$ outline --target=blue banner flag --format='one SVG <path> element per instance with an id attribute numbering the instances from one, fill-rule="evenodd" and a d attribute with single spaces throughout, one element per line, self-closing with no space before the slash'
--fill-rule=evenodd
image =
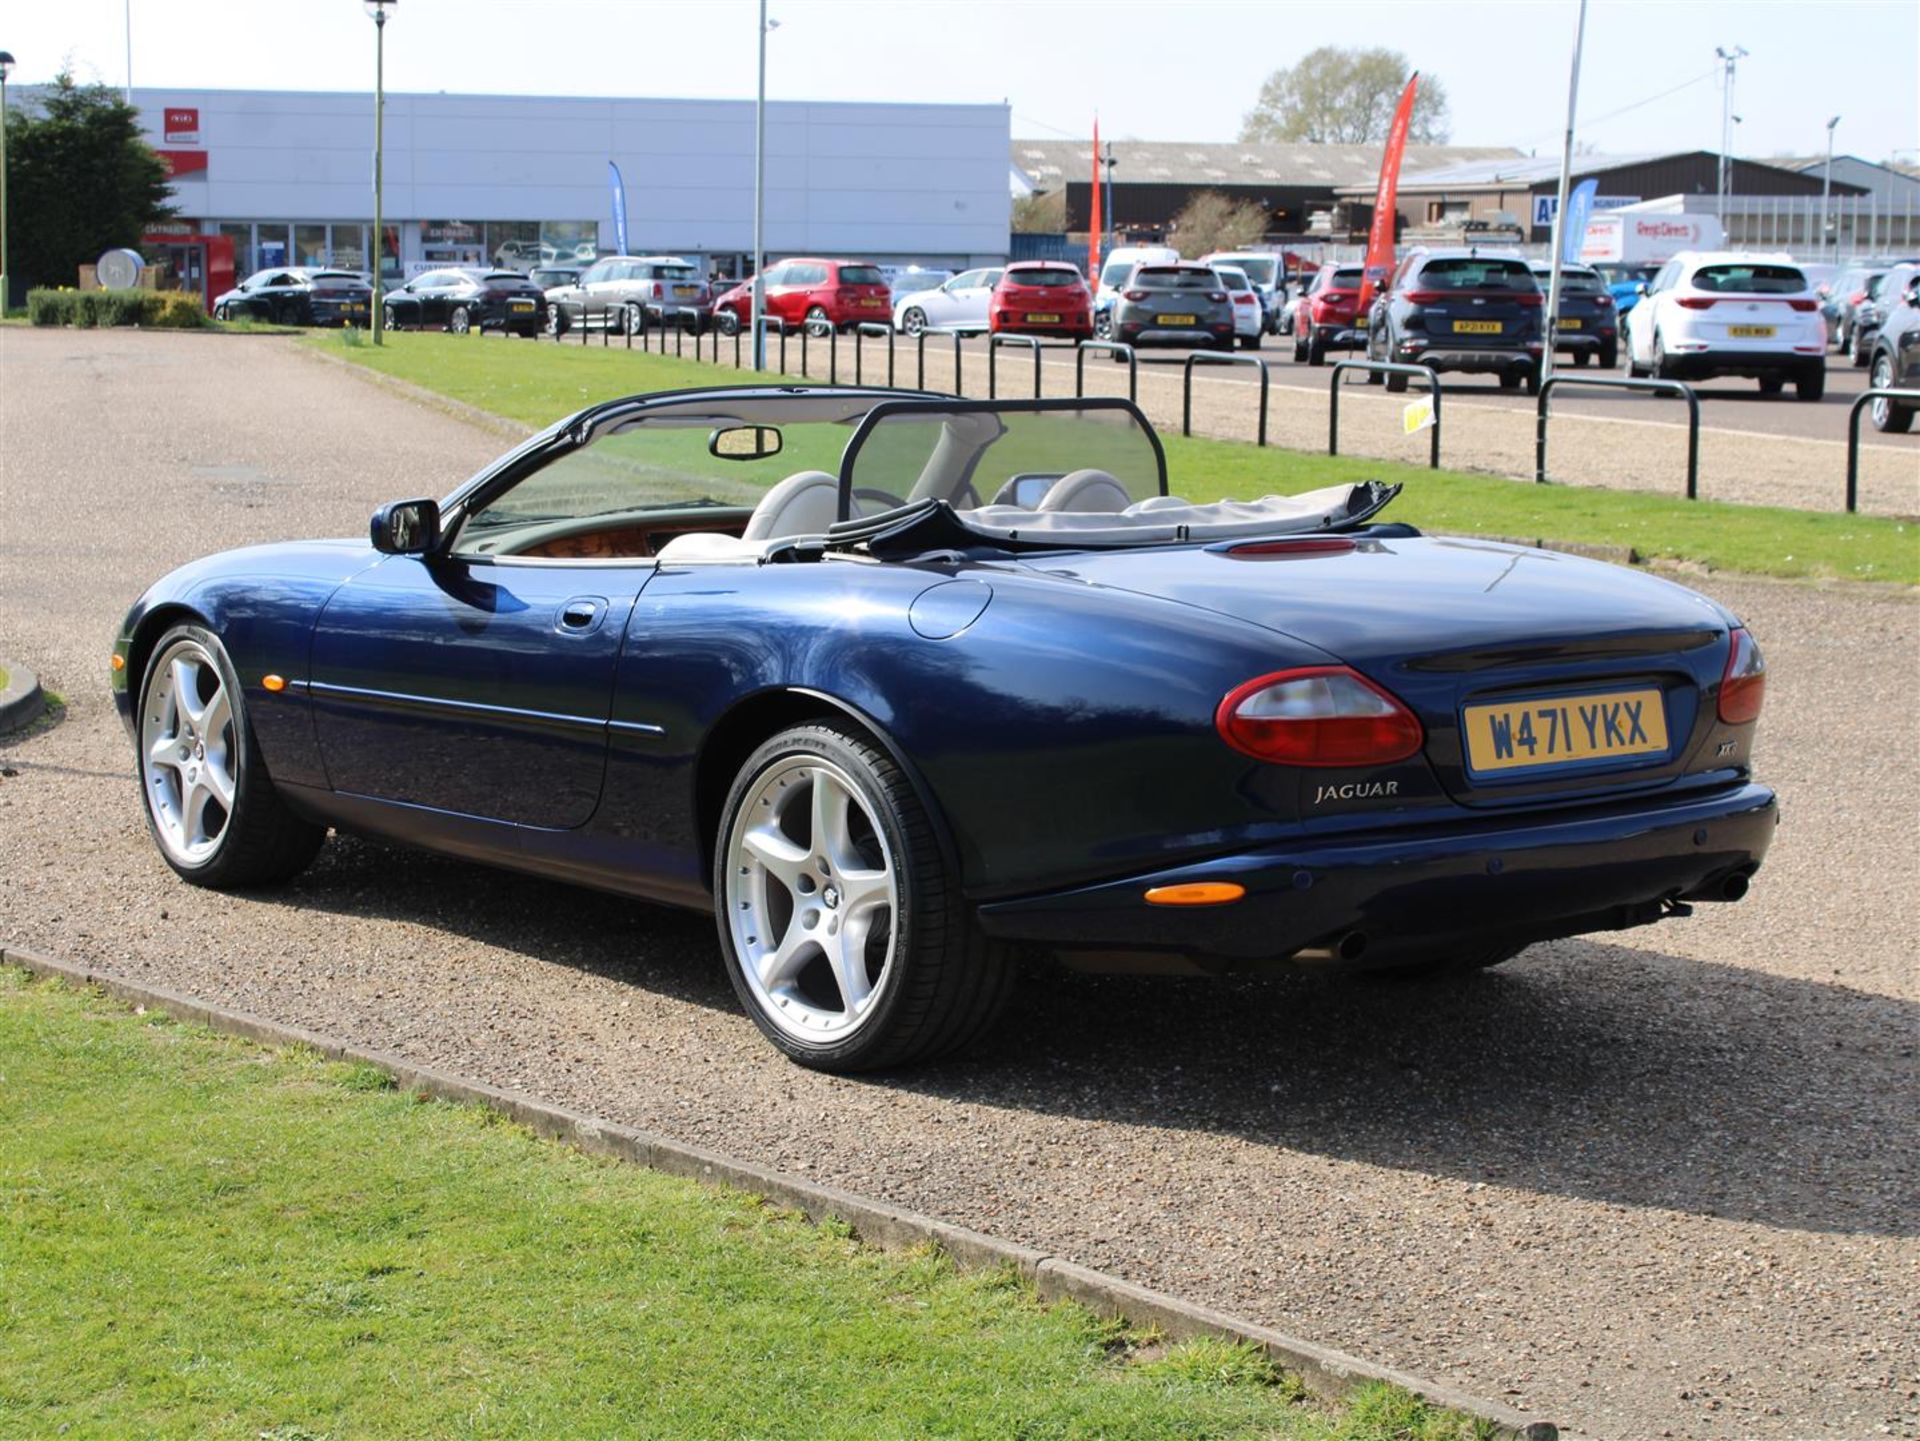
<path id="1" fill-rule="evenodd" d="M 622 255 L 628 254 L 627 214 L 623 180 L 617 164 L 609 160 L 610 192 L 615 252 Z"/>
<path id="2" fill-rule="evenodd" d="M 1569 197 L 1568 214 L 1562 230 L 1562 264 L 1573 264 L 1578 262 L 1588 224 L 1593 210 L 1598 182 L 1596 178 L 1588 178 L 1572 189 Z"/>

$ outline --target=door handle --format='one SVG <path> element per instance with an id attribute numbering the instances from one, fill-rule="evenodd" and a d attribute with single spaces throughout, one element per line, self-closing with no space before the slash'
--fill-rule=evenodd
<path id="1" fill-rule="evenodd" d="M 563 627 L 570 630 L 587 630 L 595 624 L 600 612 L 598 603 L 588 600 L 575 600 L 567 603 L 562 609 L 560 615 L 560 622 Z"/>

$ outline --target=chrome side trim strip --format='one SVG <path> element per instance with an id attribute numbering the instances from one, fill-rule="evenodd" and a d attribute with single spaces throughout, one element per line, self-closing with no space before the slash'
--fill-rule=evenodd
<path id="1" fill-rule="evenodd" d="M 306 683 L 310 692 L 321 697 L 338 697 L 398 710 L 449 713 L 519 722 L 538 727 L 602 731 L 614 728 L 646 734 L 664 734 L 664 727 L 638 722 L 613 722 L 602 719 L 482 703 L 421 696 L 313 681 Z"/>

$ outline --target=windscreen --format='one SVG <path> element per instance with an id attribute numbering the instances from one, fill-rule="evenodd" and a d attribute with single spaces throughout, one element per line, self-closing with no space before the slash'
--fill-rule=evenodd
<path id="1" fill-rule="evenodd" d="M 873 515 L 889 501 L 901 505 L 930 498 L 944 500 L 959 511 L 1008 505 L 1031 511 L 1061 510 L 1112 513 L 1164 494 L 1164 468 L 1159 448 L 1137 413 L 1127 406 L 1032 409 L 1013 403 L 999 407 L 914 407 L 874 416 L 841 472 L 843 501 L 851 500 L 851 514 Z"/>
<path id="2" fill-rule="evenodd" d="M 657 264 L 646 268 L 652 278 L 679 281 L 695 280 L 699 278 L 698 270 L 691 264 Z"/>
<path id="3" fill-rule="evenodd" d="M 1278 265 L 1278 257 L 1247 256 L 1235 258 L 1233 265 L 1244 272 L 1254 285 L 1260 287 L 1268 287 L 1274 284 Z"/>
<path id="4" fill-rule="evenodd" d="M 1523 261 L 1515 259 L 1464 257 L 1439 259 L 1427 262 L 1419 271 L 1416 288 L 1452 291 L 1477 290 L 1516 290 L 1529 291 L 1537 289 L 1532 273 Z"/>
<path id="5" fill-rule="evenodd" d="M 1795 266 L 1749 262 L 1713 264 L 1699 267 L 1691 282 L 1693 289 L 1719 293 L 1760 294 L 1798 294 L 1808 289 L 1804 273 Z"/>
<path id="6" fill-rule="evenodd" d="M 1138 288 L 1150 290 L 1184 290 L 1207 291 L 1219 288 L 1217 277 L 1209 270 L 1141 266 L 1135 271 L 1131 284 Z"/>
<path id="7" fill-rule="evenodd" d="M 1236 268 L 1215 265 L 1214 270 L 1229 291 L 1242 292 L 1253 289 L 1245 274 Z"/>
<path id="8" fill-rule="evenodd" d="M 1563 294 L 1593 295 L 1605 292 L 1608 287 L 1597 272 L 1582 269 L 1564 268 L 1560 274 Z M 1537 271 L 1535 277 L 1539 290 L 1546 291 L 1550 285 L 1551 271 Z"/>
<path id="9" fill-rule="evenodd" d="M 1327 288 L 1335 290 L 1358 290 L 1362 282 L 1363 270 L 1359 267 L 1342 267 L 1333 272 Z"/>
<path id="10" fill-rule="evenodd" d="M 1006 282 L 1012 285 L 1031 287 L 1051 287 L 1070 286 L 1079 282 L 1079 272 L 1069 267 L 1048 267 L 1042 268 L 1008 270 L 1005 275 Z"/>
<path id="11" fill-rule="evenodd" d="M 1134 266 L 1134 261 L 1111 261 L 1102 269 L 1100 283 L 1102 287 L 1115 290 L 1125 283 Z"/>
<path id="12" fill-rule="evenodd" d="M 311 280 L 312 288 L 317 291 L 328 291 L 366 288 L 367 284 L 360 276 L 349 273 L 323 273 L 314 275 Z"/>
<path id="13" fill-rule="evenodd" d="M 866 265 L 844 265 L 839 268 L 839 284 L 844 285 L 866 285 L 883 286 L 886 282 L 877 267 Z"/>

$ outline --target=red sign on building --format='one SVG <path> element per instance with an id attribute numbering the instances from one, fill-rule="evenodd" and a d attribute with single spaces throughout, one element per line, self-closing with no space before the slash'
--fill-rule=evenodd
<path id="1" fill-rule="evenodd" d="M 182 175 L 208 170 L 209 154 L 202 150 L 184 150 L 162 149 L 156 152 L 167 168 L 169 176 L 177 178 Z"/>
<path id="2" fill-rule="evenodd" d="M 199 112 L 197 108 L 167 108 L 164 113 L 164 136 L 167 143 L 200 144 Z"/>

